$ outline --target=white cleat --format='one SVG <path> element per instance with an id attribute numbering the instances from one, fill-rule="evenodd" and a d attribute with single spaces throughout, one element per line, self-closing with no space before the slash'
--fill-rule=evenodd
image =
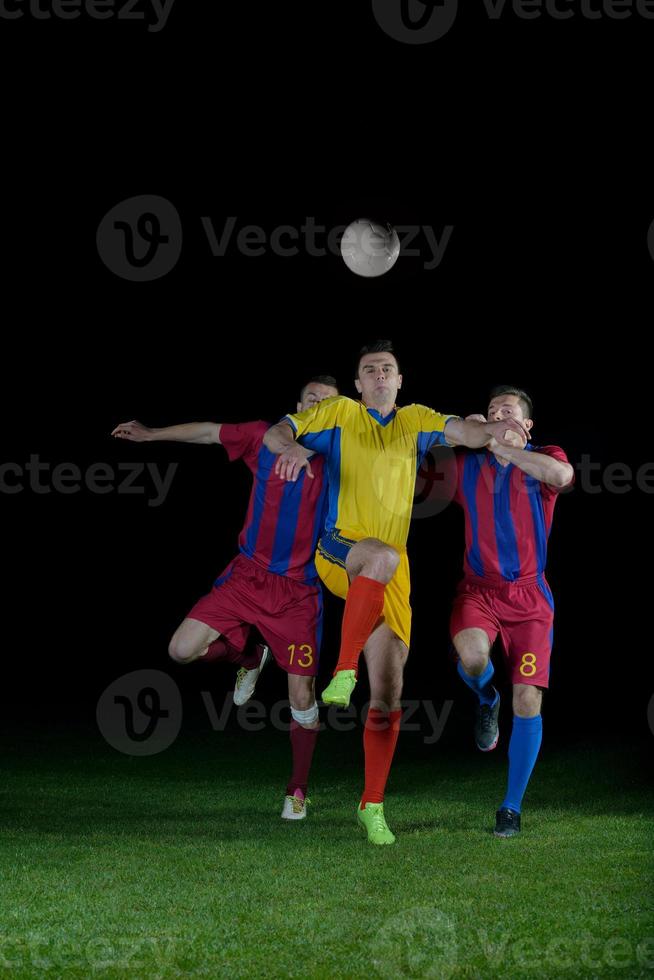
<path id="1" fill-rule="evenodd" d="M 289 820 L 301 820 L 306 818 L 306 807 L 308 800 L 300 796 L 292 796 L 286 795 L 283 808 L 281 815 L 282 819 Z"/>
<path id="2" fill-rule="evenodd" d="M 246 703 L 253 695 L 260 673 L 271 658 L 271 654 L 268 646 L 261 645 L 263 650 L 259 666 L 250 670 L 243 668 L 239 669 L 237 673 L 236 683 L 233 698 L 234 704 L 240 706 Z"/>

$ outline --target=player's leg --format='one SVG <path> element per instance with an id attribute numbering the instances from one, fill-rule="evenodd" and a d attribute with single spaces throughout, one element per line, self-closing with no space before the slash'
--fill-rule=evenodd
<path id="1" fill-rule="evenodd" d="M 333 680 L 321 696 L 326 703 L 347 704 L 356 680 L 360 653 L 381 618 L 384 606 L 386 586 L 390 583 L 400 562 L 400 556 L 394 548 L 377 539 L 367 538 L 355 543 L 349 549 L 344 563 L 349 580 L 349 584 L 342 624 L 341 644 Z"/>
<path id="2" fill-rule="evenodd" d="M 253 607 L 247 605 L 245 592 L 238 582 L 249 572 L 249 562 L 241 556 L 232 562 L 214 584 L 211 592 L 201 598 L 190 610 L 187 617 L 176 631 L 169 645 L 169 655 L 178 663 L 190 663 L 201 659 L 203 663 L 221 661 L 239 665 L 234 700 L 241 705 L 252 695 L 259 674 L 267 659 L 266 649 L 260 644 L 249 650 L 245 650 L 253 618 Z"/>
<path id="3" fill-rule="evenodd" d="M 205 655 L 210 645 L 220 637 L 220 633 L 204 622 L 191 618 L 186 618 L 176 630 L 169 644 L 168 653 L 175 662 L 182 664 L 190 663 Z"/>
<path id="4" fill-rule="evenodd" d="M 538 687 L 524 684 L 513 684 L 513 707 L 514 715 L 512 732 L 508 750 L 509 768 L 506 795 L 496 815 L 495 836 L 510 837 L 520 832 L 520 817 L 523 798 L 536 763 L 542 740 L 542 718 L 541 714 L 542 692 Z"/>
<path id="5" fill-rule="evenodd" d="M 255 624 L 264 637 L 277 664 L 287 673 L 291 719 L 290 738 L 293 762 L 293 769 L 287 784 L 282 818 L 298 820 L 306 816 L 305 801 L 310 768 L 319 728 L 318 709 L 315 696 L 315 677 L 318 671 L 323 609 L 321 586 L 310 586 L 281 576 L 261 571 L 257 573 L 260 580 L 260 611 Z"/>
<path id="6" fill-rule="evenodd" d="M 400 728 L 403 672 L 408 653 L 408 646 L 384 623 L 377 627 L 365 645 L 364 651 L 370 682 L 370 705 L 364 729 L 365 785 L 358 811 L 359 822 L 367 829 L 369 842 L 376 844 L 392 844 L 395 840 L 385 821 L 383 808 L 384 794 Z"/>
<path id="7" fill-rule="evenodd" d="M 460 587 L 453 606 L 450 624 L 450 631 L 453 645 L 459 657 L 457 668 L 460 677 L 477 697 L 474 730 L 476 744 L 481 751 L 490 751 L 496 747 L 499 736 L 498 722 L 500 701 L 498 692 L 492 684 L 494 670 L 490 657 L 490 652 L 500 627 L 494 605 L 494 593 L 472 584 L 464 582 Z"/>
<path id="8" fill-rule="evenodd" d="M 553 630 L 553 604 L 550 595 L 537 586 L 517 587 L 512 590 L 502 624 L 503 641 L 507 654 L 513 687 L 513 724 L 508 753 L 509 762 L 508 783 L 505 797 L 496 815 L 496 835 L 503 837 L 515 836 L 519 832 L 523 798 L 534 769 L 542 741 L 542 691 L 549 685 L 549 669 Z"/>
<path id="9" fill-rule="evenodd" d="M 309 774 L 320 723 L 315 694 L 315 677 L 295 674 L 288 674 L 289 699 L 291 710 L 291 721 L 290 736 L 293 768 L 286 789 L 282 818 L 293 820 L 303 819 L 306 815 L 306 802 Z"/>
<path id="10" fill-rule="evenodd" d="M 482 751 L 492 751 L 497 745 L 499 734 L 498 720 L 500 701 L 499 693 L 491 682 L 495 672 L 490 657 L 491 643 L 486 630 L 475 627 L 470 627 L 460 631 L 452 637 L 452 641 L 459 658 L 457 669 L 461 678 L 477 697 L 474 731 L 476 745 Z"/>

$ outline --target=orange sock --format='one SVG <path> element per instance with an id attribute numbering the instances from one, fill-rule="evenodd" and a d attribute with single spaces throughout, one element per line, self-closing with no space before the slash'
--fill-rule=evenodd
<path id="1" fill-rule="evenodd" d="M 342 670 L 358 670 L 359 656 L 381 615 L 383 609 L 385 585 L 378 581 L 360 575 L 355 578 L 348 591 L 343 618 L 340 650 L 335 672 Z"/>
<path id="2" fill-rule="evenodd" d="M 368 803 L 381 803 L 384 799 L 384 792 L 400 728 L 401 710 L 387 712 L 370 708 L 366 720 L 364 731 L 365 776 L 365 786 L 361 801 L 362 808 Z"/>

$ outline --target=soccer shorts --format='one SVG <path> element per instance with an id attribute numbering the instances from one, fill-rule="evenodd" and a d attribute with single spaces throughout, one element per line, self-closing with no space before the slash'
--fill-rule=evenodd
<path id="1" fill-rule="evenodd" d="M 188 618 L 199 620 L 217 631 L 240 649 L 249 625 L 255 626 L 261 633 L 279 666 L 288 673 L 312 676 L 317 675 L 322 631 L 322 595 L 320 585 L 313 586 L 267 571 L 243 555 L 238 555 L 215 582 L 210 593 L 199 600 L 188 614 Z"/>
<path id="2" fill-rule="evenodd" d="M 463 629 L 478 628 L 486 632 L 492 646 L 499 633 L 503 645 L 512 683 L 528 684 L 545 688 L 549 687 L 550 659 L 553 636 L 554 604 L 552 594 L 543 575 L 516 582 L 490 585 L 485 579 L 464 579 L 459 585 L 452 612 L 450 630 L 453 639 Z"/>
<path id="3" fill-rule="evenodd" d="M 400 562 L 394 576 L 385 588 L 382 621 L 409 647 L 411 630 L 410 581 L 409 563 L 406 551 L 401 551 Z M 349 588 L 349 578 L 345 568 L 345 561 L 349 551 L 356 541 L 344 537 L 336 531 L 323 535 L 319 542 L 315 558 L 316 568 L 322 581 L 333 594 L 345 599 Z"/>

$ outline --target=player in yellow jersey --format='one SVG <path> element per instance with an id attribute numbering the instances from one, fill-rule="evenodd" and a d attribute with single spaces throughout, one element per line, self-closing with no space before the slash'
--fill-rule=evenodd
<path id="1" fill-rule="evenodd" d="M 268 431 L 263 442 L 272 453 L 280 454 L 275 468 L 282 479 L 294 481 L 305 467 L 311 476 L 310 458 L 315 452 L 324 456 L 328 478 L 328 515 L 315 560 L 319 575 L 330 590 L 346 600 L 339 657 L 333 680 L 323 694 L 324 702 L 347 705 L 356 681 L 359 654 L 363 649 L 370 679 L 371 699 L 364 732 L 365 786 L 357 816 L 373 844 L 392 844 L 395 839 L 385 822 L 383 808 L 384 792 L 399 730 L 403 667 L 409 651 L 411 620 L 409 568 L 406 547 L 417 471 L 426 452 L 436 443 L 481 448 L 494 437 L 500 445 L 509 445 L 505 438 L 508 428 L 519 434 L 524 446 L 529 435 L 516 419 L 485 423 L 444 415 L 418 404 L 397 408 L 394 401 L 403 381 L 391 341 L 377 341 L 360 351 L 355 384 L 362 401 L 336 396 L 307 411 L 288 416 Z"/>

